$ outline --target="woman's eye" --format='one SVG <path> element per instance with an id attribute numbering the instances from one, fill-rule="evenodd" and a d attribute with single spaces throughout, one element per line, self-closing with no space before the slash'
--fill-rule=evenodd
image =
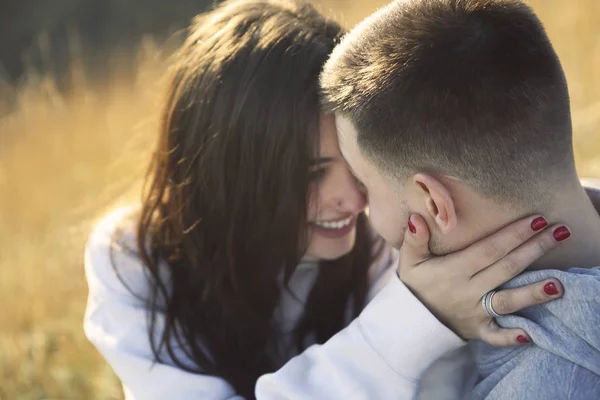
<path id="1" fill-rule="evenodd" d="M 317 182 L 322 180 L 324 177 L 326 173 L 326 170 L 323 168 L 318 168 L 320 169 L 312 170 L 310 173 L 310 177 L 311 181 Z"/>

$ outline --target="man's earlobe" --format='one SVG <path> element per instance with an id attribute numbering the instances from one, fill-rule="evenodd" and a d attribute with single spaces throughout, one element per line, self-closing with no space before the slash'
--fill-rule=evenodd
<path id="1" fill-rule="evenodd" d="M 453 199 L 447 187 L 439 180 L 428 174 L 422 173 L 414 174 L 413 182 L 421 188 L 423 197 L 425 202 L 425 207 L 430 216 L 435 222 L 442 234 L 448 234 L 456 227 L 457 221 L 456 211 Z"/>

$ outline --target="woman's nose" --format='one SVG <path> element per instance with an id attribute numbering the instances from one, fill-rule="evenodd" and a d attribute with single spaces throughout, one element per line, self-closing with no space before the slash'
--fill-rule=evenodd
<path id="1" fill-rule="evenodd" d="M 334 204 L 336 205 L 336 209 L 340 212 L 350 212 L 354 213 L 359 212 L 366 207 L 366 197 L 362 191 L 360 190 L 354 177 L 349 171 L 346 171 L 335 180 L 335 190 L 333 191 L 334 197 Z"/>

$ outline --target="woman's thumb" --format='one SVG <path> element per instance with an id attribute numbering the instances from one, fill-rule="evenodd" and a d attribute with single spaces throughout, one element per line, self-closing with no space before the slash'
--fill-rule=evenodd
<path id="1" fill-rule="evenodd" d="M 428 227 L 424 219 L 419 214 L 411 214 L 408 220 L 408 227 L 405 231 L 403 243 L 400 250 L 400 259 L 399 272 L 415 267 L 428 259 L 432 256 L 429 250 L 429 240 L 430 236 Z"/>

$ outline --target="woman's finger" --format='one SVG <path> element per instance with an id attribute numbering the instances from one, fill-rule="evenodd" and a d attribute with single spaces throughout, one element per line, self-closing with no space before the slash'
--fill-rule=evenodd
<path id="1" fill-rule="evenodd" d="M 511 314 L 531 306 L 545 303 L 563 296 L 564 290 L 560 282 L 554 279 L 544 281 L 517 288 L 501 290 L 494 294 L 492 301 L 492 307 L 497 313 L 502 315 L 507 314 Z"/>
<path id="2" fill-rule="evenodd" d="M 429 250 L 429 230 L 427 225 L 423 218 L 417 214 L 412 214 L 408 220 L 408 227 L 405 231 L 404 238 L 400 251 L 400 259 L 399 272 L 415 267 L 431 257 L 431 254 Z"/>
<path id="3" fill-rule="evenodd" d="M 538 215 L 525 218 L 507 226 L 495 233 L 456 253 L 452 254 L 452 258 L 457 258 L 462 260 L 462 264 L 472 276 L 503 258 L 509 253 L 516 248 L 544 229 L 547 225 L 546 219 Z"/>
<path id="4" fill-rule="evenodd" d="M 502 347 L 526 345 L 531 343 L 531 340 L 529 336 L 524 330 L 515 328 L 516 329 L 508 329 L 500 328 L 492 319 L 489 324 L 485 325 L 480 332 L 480 339 L 495 347 Z"/>
<path id="5" fill-rule="evenodd" d="M 483 293 L 502 285 L 522 272 L 535 261 L 562 242 L 566 240 L 570 237 L 570 230 L 565 225 L 557 225 L 533 237 L 506 256 L 497 262 L 475 274 L 471 279 Z"/>

